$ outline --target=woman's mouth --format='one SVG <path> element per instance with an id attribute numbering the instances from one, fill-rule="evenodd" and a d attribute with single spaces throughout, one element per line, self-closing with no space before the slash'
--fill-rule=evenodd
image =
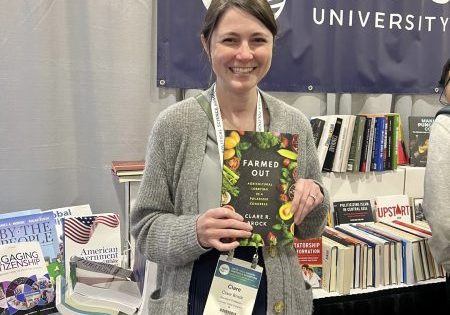
<path id="1" fill-rule="evenodd" d="M 238 74 L 247 74 L 253 71 L 256 67 L 230 67 L 230 69 L 233 73 Z"/>

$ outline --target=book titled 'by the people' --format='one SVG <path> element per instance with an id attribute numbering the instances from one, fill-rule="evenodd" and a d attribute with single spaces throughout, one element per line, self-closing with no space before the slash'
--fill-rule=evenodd
<path id="1" fill-rule="evenodd" d="M 294 134 L 269 132 L 245 132 L 233 130 L 226 131 L 222 180 L 222 206 L 227 207 L 243 216 L 245 221 L 250 223 L 253 227 L 253 235 L 248 239 L 239 240 L 242 246 L 254 246 L 273 245 L 279 242 L 285 244 L 292 243 L 295 229 L 291 209 L 297 175 L 298 139 L 298 135 Z"/>

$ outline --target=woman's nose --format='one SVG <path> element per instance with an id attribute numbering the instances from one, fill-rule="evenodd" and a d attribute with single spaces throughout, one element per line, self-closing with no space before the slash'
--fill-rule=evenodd
<path id="1" fill-rule="evenodd" d="M 253 51 L 248 42 L 243 41 L 239 47 L 239 49 L 236 57 L 239 59 L 243 60 L 252 59 L 253 57 Z"/>

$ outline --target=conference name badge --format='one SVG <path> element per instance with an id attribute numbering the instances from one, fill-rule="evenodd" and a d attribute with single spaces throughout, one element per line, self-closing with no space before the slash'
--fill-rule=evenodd
<path id="1" fill-rule="evenodd" d="M 225 255 L 221 255 L 218 261 L 204 311 L 203 315 L 215 315 L 219 314 L 234 315 L 251 315 L 253 310 L 263 270 L 259 265 L 244 261 L 236 258 L 230 259 Z"/>

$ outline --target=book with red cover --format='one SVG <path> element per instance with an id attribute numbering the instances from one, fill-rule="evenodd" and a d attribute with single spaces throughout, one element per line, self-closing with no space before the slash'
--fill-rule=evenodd
<path id="1" fill-rule="evenodd" d="M 145 165 L 145 161 L 143 160 L 138 160 L 134 161 L 130 160 L 115 160 L 117 161 L 112 161 L 112 167 L 113 172 L 117 173 L 119 171 L 136 171 L 143 170 Z"/>
<path id="2" fill-rule="evenodd" d="M 320 288 L 322 284 L 322 237 L 302 240 L 295 238 L 293 244 L 298 256 L 299 263 L 301 267 L 305 281 L 309 283 L 313 288 Z"/>

